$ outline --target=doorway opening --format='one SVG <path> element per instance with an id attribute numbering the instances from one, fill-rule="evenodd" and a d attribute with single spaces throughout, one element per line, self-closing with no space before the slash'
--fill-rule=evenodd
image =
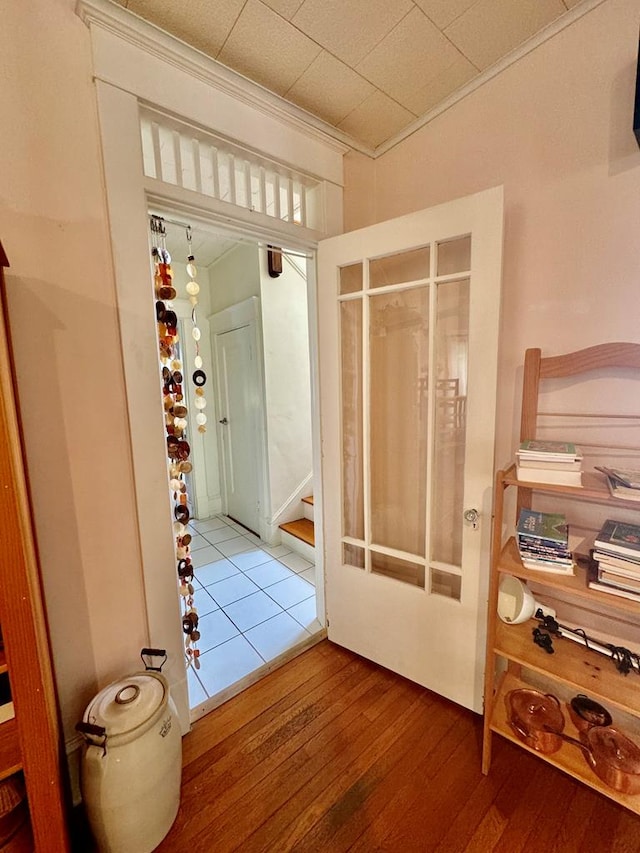
<path id="1" fill-rule="evenodd" d="M 187 475 L 194 596 L 199 622 L 199 669 L 189 666 L 187 676 L 191 720 L 197 719 L 325 635 L 316 589 L 322 577 L 313 540 L 314 450 L 312 346 L 314 341 L 310 315 L 307 258 L 303 252 L 282 250 L 282 273 L 270 276 L 267 245 L 208 225 L 182 222 L 168 212 L 152 211 L 163 218 L 177 296 L 173 306 L 178 318 L 185 376 L 191 374 L 196 348 L 190 333 L 193 309 L 186 292 L 188 247 L 186 225 L 191 226 L 191 246 L 199 287 L 196 324 L 200 330 L 199 352 L 207 378 L 206 432 L 197 430 L 194 389 L 185 382 L 187 410 L 194 419 L 188 428 L 193 470 Z M 295 535 L 297 521 L 312 530 L 310 543 Z"/>

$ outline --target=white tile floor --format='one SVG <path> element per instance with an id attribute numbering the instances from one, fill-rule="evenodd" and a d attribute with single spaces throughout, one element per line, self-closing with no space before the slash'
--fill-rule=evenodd
<path id="1" fill-rule="evenodd" d="M 220 516 L 212 519 L 191 522 L 192 533 L 191 554 L 194 571 L 195 605 L 199 612 L 200 648 L 200 670 L 188 669 L 190 706 L 192 710 L 319 631 L 321 627 L 316 617 L 315 566 L 284 546 L 269 547 L 228 518 Z"/>

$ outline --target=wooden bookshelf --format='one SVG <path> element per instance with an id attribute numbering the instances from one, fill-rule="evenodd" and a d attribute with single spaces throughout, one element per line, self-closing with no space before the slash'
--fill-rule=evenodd
<path id="1" fill-rule="evenodd" d="M 483 762 L 483 772 L 490 772 L 492 735 L 498 733 L 640 815 L 640 795 L 624 795 L 603 783 L 592 769 L 580 748 L 566 743 L 555 753 L 548 755 L 530 749 L 510 726 L 505 698 L 509 690 L 520 688 L 540 689 L 540 685 L 550 685 L 542 691 L 565 697 L 583 693 L 610 709 L 615 720 L 618 713 L 633 740 L 640 743 L 636 732 L 640 732 L 640 679 L 637 672 L 620 674 L 611 659 L 567 638 L 553 638 L 553 655 L 533 643 L 532 633 L 539 623 L 533 619 L 521 624 L 506 624 L 498 618 L 497 609 L 500 581 L 507 574 L 536 586 L 536 590 L 560 601 L 573 601 L 592 613 L 618 614 L 625 623 L 640 626 L 640 603 L 589 588 L 586 567 L 578 565 L 575 576 L 528 569 L 522 564 L 515 539 L 511 536 L 503 543 L 503 525 L 507 491 L 514 490 L 516 519 L 521 508 L 531 507 L 534 494 L 557 497 L 563 506 L 575 507 L 575 501 L 601 505 L 597 515 L 602 520 L 615 517 L 618 510 L 635 511 L 640 524 L 640 502 L 617 499 L 610 494 L 604 475 L 594 471 L 584 470 L 582 487 L 526 482 L 517 478 L 515 464 L 497 472 L 495 483 L 485 679 Z M 520 441 L 537 437 L 538 397 L 542 380 L 570 377 L 577 382 L 581 374 L 596 370 L 616 370 L 633 383 L 640 381 L 640 344 L 611 343 L 552 358 L 542 358 L 540 350 L 528 350 L 525 357 Z M 568 715 L 564 713 L 567 734 L 578 737 Z M 633 394 L 638 398 L 639 385 L 633 385 Z"/>
<path id="2" fill-rule="evenodd" d="M 67 826 L 66 781 L 63 770 L 64 751 L 60 735 L 55 687 L 52 668 L 26 477 L 7 322 L 7 303 L 3 268 L 9 266 L 6 256 L 0 244 L 0 539 L 3 544 L 3 556 L 0 565 L 0 617 L 4 647 L 0 655 L 0 671 L 9 672 L 15 717 L 0 724 L 0 780 L 19 771 L 23 772 L 36 853 L 68 853 L 70 846 Z"/>

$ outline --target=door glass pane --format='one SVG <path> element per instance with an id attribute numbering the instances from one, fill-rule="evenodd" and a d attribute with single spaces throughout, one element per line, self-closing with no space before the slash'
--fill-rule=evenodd
<path id="1" fill-rule="evenodd" d="M 436 404 L 432 479 L 431 560 L 461 566 L 464 470 L 465 456 L 469 307 L 469 279 L 437 285 L 436 363 Z"/>
<path id="2" fill-rule="evenodd" d="M 359 568 L 364 569 L 365 565 L 365 553 L 364 548 L 348 543 L 343 543 L 343 564 L 352 566 Z"/>
<path id="3" fill-rule="evenodd" d="M 381 574 L 424 589 L 425 583 L 425 566 L 394 557 L 371 551 L 371 569 L 373 573 Z"/>
<path id="4" fill-rule="evenodd" d="M 443 242 L 438 243 L 437 248 L 437 276 L 446 275 L 469 271 L 471 263 L 471 235 L 466 236 Z"/>
<path id="5" fill-rule="evenodd" d="M 371 528 L 374 543 L 421 556 L 425 555 L 427 404 L 426 382 L 429 350 L 428 337 L 429 287 L 425 286 L 409 290 L 377 295 L 370 298 L 370 414 Z"/>
<path id="6" fill-rule="evenodd" d="M 343 535 L 358 539 L 364 539 L 363 437 L 362 362 L 362 298 L 343 302 L 340 306 L 341 319 L 342 399 L 343 508 Z"/>
<path id="7" fill-rule="evenodd" d="M 395 254 L 369 261 L 369 286 L 373 288 L 388 285 L 421 280 L 429 277 L 430 269 L 430 248 L 428 246 L 422 248 Z"/>
<path id="8" fill-rule="evenodd" d="M 361 262 L 339 268 L 339 291 L 341 295 L 357 292 L 363 289 L 363 266 Z"/>
<path id="9" fill-rule="evenodd" d="M 452 573 L 436 569 L 432 569 L 431 574 L 430 593 L 436 594 L 451 598 L 459 601 L 461 596 L 461 576 Z"/>

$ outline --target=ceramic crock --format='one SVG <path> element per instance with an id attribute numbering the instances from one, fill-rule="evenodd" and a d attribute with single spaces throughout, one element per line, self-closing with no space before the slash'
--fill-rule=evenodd
<path id="1" fill-rule="evenodd" d="M 169 694 L 168 683 L 160 671 L 147 670 L 126 677 L 110 684 L 97 694 L 87 707 L 78 728 L 86 738 L 81 763 L 81 788 L 88 819 L 100 853 L 151 853 L 167 834 L 177 814 L 180 798 L 182 751 L 181 737 L 175 706 Z"/>

